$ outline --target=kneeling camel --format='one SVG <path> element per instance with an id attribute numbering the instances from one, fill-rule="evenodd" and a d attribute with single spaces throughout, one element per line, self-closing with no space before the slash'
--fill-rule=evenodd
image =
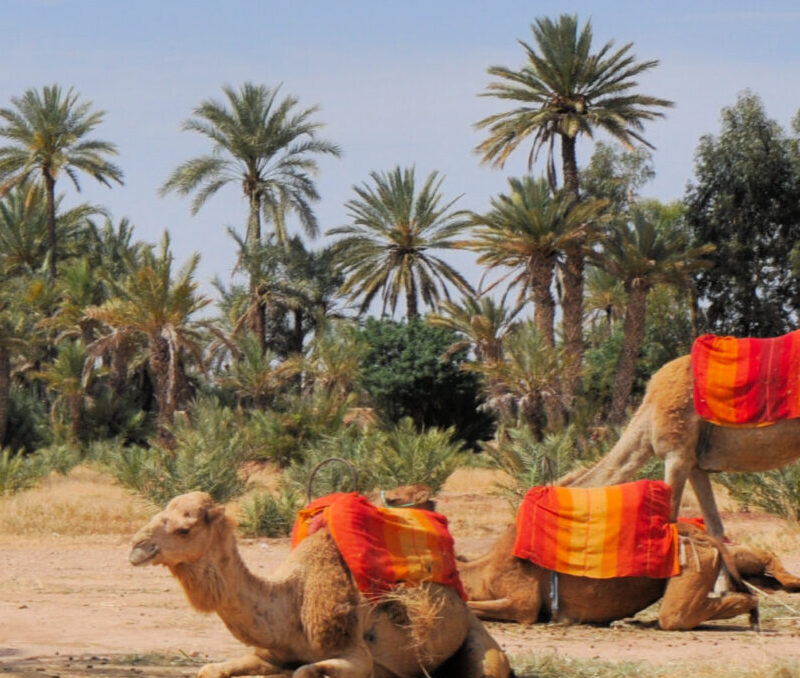
<path id="1" fill-rule="evenodd" d="M 357 588 L 328 530 L 324 527 L 301 542 L 270 580 L 257 577 L 247 569 L 237 550 L 233 525 L 207 493 L 195 492 L 177 497 L 136 534 L 129 558 L 132 565 L 164 564 L 182 585 L 192 606 L 201 612 L 216 612 L 236 638 L 253 649 L 251 653 L 239 659 L 203 666 L 199 678 L 222 678 L 253 674 L 299 678 L 393 678 L 428 675 L 458 675 L 467 678 L 507 678 L 511 672 L 504 653 L 453 589 L 435 583 L 395 592 L 385 600 L 370 604 Z"/>
<path id="2" fill-rule="evenodd" d="M 529 624 L 544 620 L 571 622 L 605 623 L 631 616 L 662 598 L 658 621 L 660 628 L 667 630 L 687 630 L 711 619 L 725 619 L 749 612 L 752 624 L 757 623 L 757 602 L 755 596 L 746 593 L 733 560 L 721 542 L 691 524 L 678 524 L 678 532 L 684 543 L 685 562 L 679 575 L 666 579 L 656 579 L 644 577 L 622 577 L 607 579 L 596 579 L 560 574 L 554 577 L 551 571 L 513 555 L 517 527 L 510 526 L 487 554 L 474 560 L 459 563 L 459 572 L 472 609 L 480 618 L 521 622 Z M 722 562 L 739 590 L 716 595 L 713 591 Z M 550 589 L 554 581 L 557 586 L 557 595 Z"/>

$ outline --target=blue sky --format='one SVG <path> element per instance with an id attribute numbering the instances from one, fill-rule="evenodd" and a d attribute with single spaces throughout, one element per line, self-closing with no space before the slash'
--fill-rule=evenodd
<path id="1" fill-rule="evenodd" d="M 223 84 L 262 83 L 298 97 L 302 106 L 318 105 L 325 137 L 342 147 L 342 159 L 322 158 L 317 185 L 322 198 L 315 208 L 322 230 L 347 223 L 343 204 L 372 172 L 414 165 L 420 179 L 435 170 L 444 175 L 443 193 L 463 208 L 485 210 L 490 197 L 506 189 L 506 177 L 525 173 L 527 149 L 512 156 L 503 171 L 482 167 L 472 149 L 484 138 L 472 125 L 484 116 L 503 110 L 503 102 L 478 96 L 490 80 L 485 70 L 492 65 L 521 67 L 525 56 L 517 40 L 531 41 L 530 25 L 534 18 L 575 12 L 582 21 L 591 19 L 596 47 L 612 39 L 619 46 L 631 42 L 638 60 L 659 59 L 660 65 L 640 78 L 639 92 L 673 100 L 676 107 L 646 128 L 645 137 L 654 144 L 655 180 L 642 192 L 665 201 L 681 198 L 693 172 L 693 154 L 701 135 L 718 133 L 721 108 L 734 104 L 739 93 L 747 88 L 761 96 L 768 114 L 787 129 L 800 104 L 800 7 L 792 1 L 596 2 L 411 0 L 402 3 L 353 0 L 233 0 L 229 1 L 5 0 L 0 107 L 29 88 L 55 83 L 73 88 L 107 115 L 94 136 L 117 143 L 126 185 L 109 190 L 84 177 L 80 195 L 63 179 L 56 187 L 65 192 L 67 205 L 86 199 L 109 207 L 116 221 L 128 216 L 139 239 L 155 243 L 168 228 L 179 264 L 195 251 L 202 255 L 198 276 L 206 292 L 214 274 L 228 282 L 236 250 L 225 228 L 243 230 L 246 204 L 235 186 L 220 192 L 195 216 L 190 215 L 188 198 L 158 196 L 157 189 L 180 161 L 209 150 L 204 138 L 178 129 L 201 99 L 221 97 Z M 480 272 L 463 260 L 469 280 L 476 282 Z M 579 163 L 588 161 L 590 147 L 581 147 Z"/>

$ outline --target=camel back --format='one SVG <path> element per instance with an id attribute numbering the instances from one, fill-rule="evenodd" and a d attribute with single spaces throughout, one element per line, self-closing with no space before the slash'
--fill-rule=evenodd
<path id="1" fill-rule="evenodd" d="M 680 573 L 676 525 L 669 523 L 670 487 L 662 481 L 643 480 L 635 482 L 601 488 L 533 487 L 526 495 L 517 514 L 517 536 L 513 551 L 515 556 L 529 560 L 547 569 L 571 575 L 602 579 L 628 576 L 666 578 Z"/>
<path id="2" fill-rule="evenodd" d="M 764 339 L 724 337 L 707 334 L 696 338 L 692 350 L 692 363 L 695 407 L 699 416 L 718 425 L 735 426 L 759 426 L 768 425 L 782 419 L 800 417 L 800 330 L 779 337 Z"/>
<path id="3" fill-rule="evenodd" d="M 375 598 L 400 585 L 414 585 L 423 582 L 435 582 L 449 586 L 465 598 L 463 588 L 457 571 L 453 540 L 447 526 L 447 519 L 441 514 L 431 511 L 409 508 L 383 508 L 374 506 L 364 497 L 356 493 L 337 493 L 317 499 L 299 513 L 292 532 L 292 548 L 306 537 L 322 527 L 328 528 L 359 588 L 368 598 Z"/>

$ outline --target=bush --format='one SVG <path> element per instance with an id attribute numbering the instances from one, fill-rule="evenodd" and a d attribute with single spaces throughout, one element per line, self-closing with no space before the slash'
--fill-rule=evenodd
<path id="1" fill-rule="evenodd" d="M 177 417 L 171 430 L 175 443 L 174 449 L 168 449 L 157 445 L 152 447 L 111 445 L 99 454 L 114 476 L 123 484 L 135 490 L 161 507 L 175 496 L 197 490 L 208 492 L 218 502 L 225 502 L 243 493 L 246 481 L 239 473 L 240 464 L 247 458 L 248 448 L 243 441 L 241 419 L 230 408 L 219 407 L 213 399 L 201 399 L 193 404 L 187 417 Z"/>
<path id="2" fill-rule="evenodd" d="M 11 494 L 29 488 L 38 480 L 42 473 L 41 466 L 34 461 L 32 457 L 27 457 L 21 452 L 12 453 L 11 448 L 3 448 L 0 452 L 0 495 Z"/>
<path id="3" fill-rule="evenodd" d="M 350 462 L 356 470 L 358 488 L 352 487 L 351 470 L 344 464 L 328 464 L 319 469 L 313 480 L 312 492 L 316 497 L 336 491 L 353 490 L 368 492 L 377 488 L 388 488 L 423 482 L 438 490 L 451 473 L 471 458 L 462 451 L 462 442 L 455 440 L 455 430 L 432 428 L 419 432 L 410 418 L 405 418 L 389 432 L 373 429 L 364 432 L 346 428 L 335 435 L 326 436 L 306 450 L 302 460 L 291 465 L 287 472 L 288 478 L 299 488 L 306 490 L 311 472 L 321 462 L 334 456 Z"/>
<path id="4" fill-rule="evenodd" d="M 741 474 L 721 473 L 715 479 L 728 489 L 733 497 L 746 508 L 753 506 L 793 521 L 800 521 L 800 464 L 793 464 L 786 467 L 765 472 Z"/>
<path id="5" fill-rule="evenodd" d="M 581 456 L 574 427 L 569 427 L 562 431 L 546 435 L 540 442 L 529 428 L 508 428 L 494 442 L 485 446 L 485 450 L 494 467 L 504 471 L 511 479 L 510 484 L 500 486 L 516 505 L 531 487 L 551 484 L 572 468 Z"/>
<path id="6" fill-rule="evenodd" d="M 67 444 L 54 444 L 37 451 L 31 458 L 32 462 L 39 465 L 41 475 L 45 475 L 52 470 L 62 475 L 67 475 L 71 469 L 78 465 L 82 460 L 82 456 L 80 450 L 73 445 Z"/>
<path id="7" fill-rule="evenodd" d="M 238 525 L 239 529 L 245 536 L 254 537 L 258 536 L 273 537 L 287 536 L 291 532 L 301 500 L 297 493 L 284 488 L 278 498 L 266 492 L 255 493 L 244 500 L 241 505 L 241 514 Z"/>

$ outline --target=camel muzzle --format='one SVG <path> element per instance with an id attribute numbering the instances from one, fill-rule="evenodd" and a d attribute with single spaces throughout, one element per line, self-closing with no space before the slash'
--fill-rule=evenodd
<path id="1" fill-rule="evenodd" d="M 143 565 L 149 562 L 158 554 L 159 550 L 158 546 L 152 542 L 142 541 L 133 546 L 129 554 L 129 560 L 132 565 L 137 566 Z"/>

